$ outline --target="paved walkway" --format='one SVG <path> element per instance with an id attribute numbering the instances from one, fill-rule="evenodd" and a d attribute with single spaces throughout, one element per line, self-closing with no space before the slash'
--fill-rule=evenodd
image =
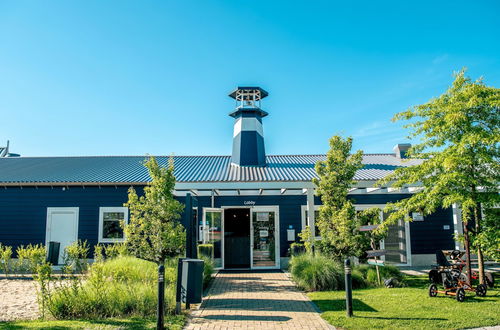
<path id="1" fill-rule="evenodd" d="M 313 304 L 304 294 L 299 291 L 285 274 L 281 272 L 230 272 L 217 274 L 208 293 L 199 309 L 193 312 L 192 318 L 185 329 L 333 329 L 319 315 Z"/>

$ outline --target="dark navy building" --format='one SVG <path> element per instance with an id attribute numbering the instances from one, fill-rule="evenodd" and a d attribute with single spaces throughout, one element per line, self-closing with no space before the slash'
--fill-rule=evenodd
<path id="1" fill-rule="evenodd" d="M 198 199 L 197 213 L 199 220 L 198 241 L 214 243 L 214 257 L 218 268 L 275 268 L 286 267 L 288 260 L 287 254 L 290 243 L 299 240 L 297 235 L 308 223 L 317 235 L 314 224 L 321 201 L 314 193 L 312 178 L 316 177 L 314 166 L 317 161 L 325 159 L 325 155 L 266 155 L 262 120 L 269 114 L 261 109 L 261 100 L 269 94 L 259 87 L 239 87 L 229 95 L 237 101 L 236 109 L 229 115 L 234 118 L 233 148 L 231 156 L 173 156 L 177 182 L 175 193 L 183 203 L 187 192 Z M 132 185 L 140 192 L 150 179 L 143 162 L 146 156 L 46 157 L 24 157 L 10 153 L 7 148 L 0 148 L 0 243 L 13 246 L 58 241 L 63 247 L 78 239 L 87 240 L 90 244 L 119 242 L 125 240 L 119 222 L 128 220 L 128 209 L 122 206 L 127 199 L 127 189 Z M 441 210 L 430 216 L 413 215 L 414 221 L 410 223 L 400 222 L 390 228 L 388 236 L 381 244 L 386 251 L 385 262 L 399 265 L 427 265 L 433 262 L 436 249 L 454 249 L 458 243 L 454 241 L 454 234 L 461 232 L 462 226 L 456 208 Z M 408 144 L 399 144 L 394 149 L 394 153 L 368 154 L 363 155 L 364 167 L 356 173 L 357 184 L 351 188 L 350 195 L 359 209 L 378 206 L 407 197 L 419 187 L 396 190 L 389 188 L 374 188 L 374 183 L 398 167 L 411 165 L 419 161 L 404 159 Z M 169 156 L 157 156 L 158 163 L 167 167 Z"/>

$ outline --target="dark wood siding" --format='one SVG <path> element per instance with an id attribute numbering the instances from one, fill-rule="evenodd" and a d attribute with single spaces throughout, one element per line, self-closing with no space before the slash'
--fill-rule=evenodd
<path id="1" fill-rule="evenodd" d="M 105 186 L 101 187 L 70 187 L 63 190 L 62 187 L 26 187 L 22 188 L 16 187 L 0 188 L 0 243 L 15 247 L 32 243 L 45 243 L 45 234 L 47 211 L 47 207 L 79 207 L 79 230 L 78 237 L 83 240 L 87 240 L 91 246 L 97 244 L 98 235 L 99 207 L 122 206 L 127 199 L 127 187 L 119 186 Z M 214 207 L 229 206 L 245 206 L 244 201 L 254 201 L 256 206 L 271 205 L 279 205 L 280 217 L 280 236 L 281 256 L 286 256 L 289 245 L 286 235 L 286 231 L 290 225 L 295 229 L 297 234 L 301 229 L 301 205 L 306 205 L 306 195 L 297 196 L 216 196 Z M 412 248 L 412 254 L 433 253 L 439 249 L 452 249 L 454 245 L 452 211 L 448 209 L 439 211 L 430 216 L 426 217 L 424 221 L 411 223 L 410 228 Z M 399 194 L 367 194 L 351 196 L 357 204 L 383 204 L 410 196 Z M 198 197 L 200 221 L 202 215 L 201 208 L 206 207 L 211 207 L 211 197 Z M 316 196 L 315 203 L 320 205 L 320 199 Z M 449 230 L 442 229 L 444 225 L 450 226 Z M 141 194 L 143 187 L 136 187 Z M 178 200 L 184 203 L 184 197 Z"/>
<path id="2" fill-rule="evenodd" d="M 29 187 L 0 189 L 0 243 L 15 247 L 32 243 L 45 243 L 46 231 L 47 207 L 79 207 L 79 218 L 78 235 L 79 239 L 86 240 L 92 246 L 97 244 L 98 237 L 99 207 L 105 207 L 122 206 L 127 200 L 127 187 L 114 187 L 105 186 L 101 187 L 71 187 L 63 189 L 62 187 L 41 187 L 37 188 Z M 138 192 L 142 194 L 142 187 L 138 187 Z"/>

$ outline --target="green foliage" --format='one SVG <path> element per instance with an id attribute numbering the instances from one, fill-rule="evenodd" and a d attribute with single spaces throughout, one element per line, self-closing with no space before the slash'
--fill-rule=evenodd
<path id="1" fill-rule="evenodd" d="M 360 257 L 370 246 L 371 234 L 357 230 L 361 225 L 378 223 L 379 219 L 378 213 L 371 210 L 365 212 L 357 213 L 353 204 L 348 197 L 349 189 L 355 184 L 354 177 L 356 171 L 362 168 L 362 150 L 351 155 L 352 143 L 352 138 L 343 139 L 339 136 L 334 136 L 329 140 L 330 147 L 325 161 L 320 161 L 314 166 L 320 179 L 314 178 L 313 182 L 317 187 L 317 192 L 323 203 L 321 207 L 317 223 L 321 236 L 321 241 L 317 244 L 321 251 L 340 261 L 347 257 L 354 256 Z"/>
<path id="2" fill-rule="evenodd" d="M 298 235 L 306 252 L 306 253 L 311 254 L 313 253 L 313 248 L 314 238 L 310 226 L 306 226 Z"/>
<path id="3" fill-rule="evenodd" d="M 26 246 L 22 245 L 16 249 L 17 258 L 16 271 L 23 274 L 36 272 L 36 267 L 44 262 L 46 257 L 46 252 L 45 247 L 41 244 L 36 244 L 34 245 L 30 244 Z"/>
<path id="4" fill-rule="evenodd" d="M 299 288 L 308 291 L 335 290 L 342 288 L 343 284 L 343 270 L 341 264 L 325 256 L 317 254 L 314 256 L 311 254 L 303 254 L 292 257 L 290 263 L 290 271 L 293 279 Z"/>
<path id="5" fill-rule="evenodd" d="M 482 221 L 482 230 L 474 236 L 473 245 L 477 246 L 481 246 L 486 257 L 488 257 L 496 262 L 500 262 L 500 208 L 484 208 L 484 217 Z"/>
<path id="6" fill-rule="evenodd" d="M 37 299 L 40 313 L 42 319 L 44 319 L 50 299 L 50 285 L 52 273 L 52 268 L 49 262 L 44 261 L 41 263 L 36 265 L 34 275 L 34 280 L 37 282 L 38 286 L 36 286 L 37 292 Z"/>
<path id="7" fill-rule="evenodd" d="M 399 219 L 411 220 L 410 213 L 416 210 L 425 214 L 433 213 L 438 207 L 450 207 L 455 203 L 461 205 L 464 223 L 469 220 L 478 203 L 499 203 L 498 186 L 500 179 L 500 110 L 500 89 L 486 86 L 481 80 L 471 81 L 463 70 L 457 74 L 451 87 L 442 95 L 424 104 L 416 106 L 395 115 L 393 121 L 406 120 L 410 122 L 404 126 L 410 129 L 410 138 L 420 138 L 420 143 L 413 146 L 407 153 L 408 157 L 422 159 L 421 164 L 398 168 L 394 173 L 380 181 L 379 185 L 386 184 L 394 180 L 393 187 L 400 188 L 412 184 L 421 184 L 423 189 L 411 197 L 389 205 L 388 210 L 393 211 L 388 220 L 394 222 Z M 482 187 L 484 192 L 493 192 L 491 193 L 478 194 L 477 187 Z"/>
<path id="8" fill-rule="evenodd" d="M 199 244 L 198 247 L 198 254 L 201 256 L 203 256 L 211 260 L 211 259 L 213 255 L 213 244 Z"/>
<path id="9" fill-rule="evenodd" d="M 157 302 L 156 278 L 157 268 L 154 263 L 128 256 L 118 257 L 95 263 L 90 267 L 87 280 L 80 286 L 75 288 L 71 286 L 61 286 L 52 293 L 49 305 L 49 310 L 56 319 L 70 319 L 77 318 L 96 319 L 110 317 L 138 316 L 145 317 L 155 315 Z M 175 307 L 175 281 L 176 273 L 175 268 L 165 267 L 166 300 L 167 312 L 172 312 Z"/>
<path id="10" fill-rule="evenodd" d="M 314 292 L 308 293 L 309 298 L 315 303 L 322 312 L 321 317 L 338 329 L 463 329 L 482 328 L 500 324 L 500 315 L 499 311 L 500 299 L 497 289 L 483 298 L 476 296 L 472 293 L 467 293 L 465 303 L 458 303 L 453 298 L 442 295 L 432 298 L 427 295 L 429 283 L 427 276 L 412 279 L 411 285 L 401 288 L 370 288 L 359 290 L 353 290 L 353 303 L 354 317 L 347 318 L 345 311 L 345 293 L 341 291 Z"/>
<path id="11" fill-rule="evenodd" d="M 127 247 L 130 253 L 136 257 L 154 262 L 158 264 L 162 263 L 169 257 L 173 257 L 182 253 L 185 245 L 185 234 L 183 226 L 178 220 L 183 209 L 183 205 L 174 199 L 173 192 L 175 184 L 173 163 L 172 159 L 168 168 L 160 167 L 154 157 L 150 157 L 145 163 L 152 181 L 144 189 L 144 196 L 139 197 L 132 186 L 128 191 L 128 202 L 124 204 L 130 211 L 130 222 L 124 226 Z"/>
<path id="12" fill-rule="evenodd" d="M 125 329 L 156 329 L 156 319 L 153 317 L 127 317 L 123 318 L 109 318 L 97 320 L 96 319 L 86 320 L 20 320 L 5 322 L 2 323 L 2 329 L 35 329 L 39 330 L 56 329 L 75 329 L 79 330 L 84 329 L 108 330 Z M 180 315 L 166 315 L 165 320 L 165 328 L 171 330 L 182 330 L 185 322 L 185 314 Z"/>
<path id="13" fill-rule="evenodd" d="M 306 252 L 304 244 L 295 242 L 290 245 L 290 256 L 296 256 L 305 252 Z"/>
<path id="14" fill-rule="evenodd" d="M 106 258 L 115 258 L 119 256 L 123 256 L 127 255 L 127 245 L 123 243 L 111 243 L 113 244 L 108 244 L 104 245 L 104 254 Z"/>
<path id="15" fill-rule="evenodd" d="M 373 265 L 362 264 L 364 265 L 355 266 L 353 272 L 356 271 L 362 276 L 369 286 L 379 286 L 378 281 L 376 270 L 376 267 Z M 379 268 L 379 270 L 382 281 L 386 279 L 392 278 L 396 279 L 399 283 L 403 282 L 404 274 L 396 267 L 391 265 L 387 265 Z"/>
<path id="16" fill-rule="evenodd" d="M 212 279 L 212 276 L 214 272 L 214 264 L 211 258 L 201 255 L 200 258 L 205 261 L 204 262 L 203 279 L 203 288 L 207 288 L 210 283 Z"/>
<path id="17" fill-rule="evenodd" d="M 78 240 L 65 247 L 63 255 L 63 264 L 64 262 L 63 271 L 66 274 L 79 274 L 83 273 L 87 270 L 88 264 L 87 259 L 90 249 L 87 241 Z"/>
<path id="18" fill-rule="evenodd" d="M 105 257 L 105 246 L 101 244 L 98 244 L 94 246 L 94 262 L 100 262 L 104 261 Z"/>
<path id="19" fill-rule="evenodd" d="M 299 288 L 308 291 L 343 290 L 345 278 L 343 264 L 328 257 L 320 254 L 313 255 L 311 254 L 302 254 L 291 257 L 290 266 L 290 272 L 293 279 Z M 363 264 L 352 268 L 352 285 L 353 289 L 359 289 L 376 286 L 379 286 L 375 266 Z M 382 279 L 395 278 L 399 283 L 403 282 L 404 276 L 396 266 L 386 266 L 384 267 L 379 267 L 380 274 Z"/>
<path id="20" fill-rule="evenodd" d="M 474 219 L 474 229 L 470 231 L 473 245 L 477 248 L 480 274 L 484 271 L 481 249 L 491 251 L 488 237 L 500 237 L 500 232 L 495 224 L 499 222 L 498 215 L 495 221 L 481 221 L 481 207 L 488 208 L 500 202 L 498 187 L 500 180 L 500 89 L 486 86 L 481 79 L 474 81 L 465 76 L 465 69 L 456 74 L 452 86 L 443 94 L 424 104 L 415 106 L 394 116 L 393 121 L 405 120 L 409 123 L 404 126 L 410 129 L 410 138 L 418 138 L 421 142 L 411 147 L 407 154 L 411 158 L 422 159 L 420 163 L 407 167 L 401 167 L 379 182 L 379 186 L 392 183 L 392 187 L 401 188 L 410 185 L 420 185 L 422 189 L 408 198 L 387 205 L 386 210 L 392 212 L 383 226 L 391 224 L 402 218 L 411 221 L 410 214 L 415 211 L 430 215 L 439 208 L 447 208 L 455 204 L 460 206 L 464 224 Z"/>
<path id="21" fill-rule="evenodd" d="M 5 275 L 9 274 L 11 270 L 12 256 L 12 247 L 3 245 L 0 243 L 0 265 L 2 270 Z"/>

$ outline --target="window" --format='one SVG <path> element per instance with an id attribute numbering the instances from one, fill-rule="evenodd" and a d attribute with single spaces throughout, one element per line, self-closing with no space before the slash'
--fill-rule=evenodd
<path id="1" fill-rule="evenodd" d="M 308 216 L 308 212 L 307 205 L 302 205 L 301 210 L 302 208 L 301 216 L 302 214 L 302 229 L 309 225 L 308 220 L 309 222 Z M 314 231 L 316 238 L 316 239 L 320 239 L 320 234 L 319 229 L 317 225 L 317 220 L 319 217 L 319 209 L 321 205 L 314 205 L 315 213 L 315 226 Z"/>
<path id="2" fill-rule="evenodd" d="M 120 242 L 124 241 L 124 234 L 123 229 L 121 225 L 123 223 L 128 223 L 128 208 L 124 207 L 100 207 L 99 226 L 99 242 L 105 243 L 112 242 Z"/>
<path id="3" fill-rule="evenodd" d="M 388 227 L 387 237 L 380 242 L 380 249 L 385 250 L 386 254 L 381 259 L 390 264 L 403 265 L 411 265 L 410 227 L 409 224 L 402 219 L 393 224 Z M 365 205 L 357 204 L 355 207 L 357 211 L 360 211 L 374 207 L 377 207 L 381 209 L 380 216 L 380 221 L 384 221 L 387 217 L 389 215 L 381 210 L 385 207 L 385 204 Z"/>

